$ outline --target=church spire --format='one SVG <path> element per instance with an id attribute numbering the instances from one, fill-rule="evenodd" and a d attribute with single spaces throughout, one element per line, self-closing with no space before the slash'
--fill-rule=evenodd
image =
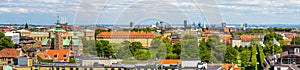
<path id="1" fill-rule="evenodd" d="M 60 23 L 60 18 L 61 17 L 57 16 L 57 21 L 56 25 L 59 25 Z"/>
<path id="2" fill-rule="evenodd" d="M 30 28 L 29 27 L 26 21 L 25 28 L 26 29 Z"/>

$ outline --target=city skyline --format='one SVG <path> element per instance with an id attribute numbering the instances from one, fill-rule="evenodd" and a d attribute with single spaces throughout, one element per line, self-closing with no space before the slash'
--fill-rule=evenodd
<path id="1" fill-rule="evenodd" d="M 188 19 L 189 23 L 196 22 L 196 23 L 200 22 L 209 21 L 206 23 L 212 23 L 219 24 L 224 21 L 230 24 L 238 24 L 242 23 L 255 24 L 259 24 L 263 23 L 268 24 L 296 24 L 300 23 L 300 19 L 296 17 L 300 15 L 299 11 L 300 2 L 295 0 L 282 1 L 278 0 L 269 1 L 267 0 L 256 0 L 252 1 L 242 0 L 237 1 L 231 0 L 201 1 L 203 0 L 187 0 L 183 1 L 171 0 L 166 0 L 162 1 L 156 0 L 145 1 L 141 0 L 136 1 L 132 0 L 126 0 L 122 1 L 118 0 L 93 0 L 83 1 L 77 0 L 73 1 L 65 0 L 35 0 L 31 1 L 21 0 L 1 0 L 0 6 L 0 24 L 25 24 L 26 22 L 30 24 L 42 24 L 53 25 L 55 20 L 56 20 L 55 16 L 65 16 L 68 22 L 72 24 L 83 24 L 87 23 L 96 24 L 112 23 L 121 24 L 129 24 L 130 21 L 138 23 L 142 23 L 144 18 L 159 18 L 153 20 L 165 20 L 171 23 L 179 24 L 184 22 L 182 21 Z M 206 20 L 203 19 L 206 15 Z"/>

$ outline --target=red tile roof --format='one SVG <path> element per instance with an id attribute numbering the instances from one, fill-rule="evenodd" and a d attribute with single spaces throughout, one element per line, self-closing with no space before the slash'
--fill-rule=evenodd
<path id="1" fill-rule="evenodd" d="M 176 63 L 181 64 L 181 60 L 179 58 L 178 60 L 174 59 L 166 59 L 164 60 L 160 60 L 160 64 L 178 64 Z"/>
<path id="2" fill-rule="evenodd" d="M 207 34 L 212 34 L 210 33 L 219 32 L 216 30 L 206 30 L 205 28 L 204 32 Z"/>
<path id="3" fill-rule="evenodd" d="M 293 38 L 297 36 L 297 35 L 298 34 L 294 33 L 284 32 L 286 33 L 282 33 L 288 38 Z"/>
<path id="4" fill-rule="evenodd" d="M 250 42 L 252 39 L 259 38 L 261 37 L 259 35 L 241 35 L 240 37 L 243 42 Z"/>
<path id="5" fill-rule="evenodd" d="M 61 60 L 65 60 L 68 61 L 70 54 L 71 51 L 69 50 L 47 50 L 47 51 L 43 53 L 39 53 L 38 56 L 42 58 L 44 60 L 50 60 L 48 59 L 63 61 Z M 54 57 L 56 54 L 57 57 L 56 58 Z M 64 57 L 65 56 L 67 57 Z"/>
<path id="6" fill-rule="evenodd" d="M 223 35 L 221 36 L 220 36 L 222 40 L 226 41 L 226 43 L 231 43 L 231 35 Z"/>
<path id="7" fill-rule="evenodd" d="M 154 38 L 155 36 L 156 35 L 152 32 L 147 32 L 149 33 L 145 32 L 102 32 L 98 34 L 97 37 L 98 38 L 113 38 L 111 37 L 116 38 L 122 38 L 127 37 L 130 38 L 128 37 L 133 38 Z"/>
<path id="8" fill-rule="evenodd" d="M 17 50 L 13 48 L 5 48 L 1 50 L 0 53 L 0 57 L 3 58 L 17 58 L 20 54 L 21 53 Z"/>
<path id="9" fill-rule="evenodd" d="M 234 67 L 234 64 L 223 64 L 223 69 L 221 70 L 240 70 L 242 69 L 238 67 Z"/>

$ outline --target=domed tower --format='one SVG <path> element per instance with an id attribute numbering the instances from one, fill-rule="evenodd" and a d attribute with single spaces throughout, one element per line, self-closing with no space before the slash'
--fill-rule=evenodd
<path id="1" fill-rule="evenodd" d="M 60 22 L 59 18 L 60 20 L 59 16 L 57 16 L 57 20 L 56 25 L 54 32 L 54 47 L 52 47 L 56 50 L 60 50 L 63 49 L 63 43 L 62 32 L 64 31 L 61 27 Z"/>

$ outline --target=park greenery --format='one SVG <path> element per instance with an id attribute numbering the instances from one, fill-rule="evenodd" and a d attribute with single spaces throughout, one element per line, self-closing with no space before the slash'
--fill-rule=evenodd
<path id="1" fill-rule="evenodd" d="M 291 29 L 281 29 L 271 28 L 269 29 L 256 29 L 245 32 L 240 32 L 232 33 L 230 34 L 238 35 L 247 34 L 262 33 L 266 34 L 263 41 L 264 46 L 260 44 L 261 39 L 251 39 L 251 46 L 230 46 L 223 42 L 222 42 L 220 37 L 216 34 L 212 34 L 206 39 L 199 40 L 198 38 L 192 35 L 186 35 L 182 38 L 180 42 L 172 43 L 170 37 L 158 36 L 154 38 L 149 46 L 142 46 L 142 42 L 136 42 L 124 41 L 119 44 L 110 42 L 106 40 L 95 40 L 89 41 L 85 40 L 83 41 L 84 47 L 84 54 L 87 55 L 95 55 L 101 57 L 107 58 L 128 59 L 137 59 L 141 60 L 150 59 L 185 59 L 200 58 L 202 62 L 213 63 L 232 63 L 236 64 L 243 69 L 250 69 L 252 70 L 263 69 L 264 57 L 274 55 L 282 52 L 281 46 L 287 44 L 283 41 L 283 37 L 279 34 L 273 33 L 274 30 L 281 31 L 287 31 Z M 292 43 L 299 45 L 300 43 L 300 37 L 296 37 Z M 275 38 L 281 45 L 280 46 L 276 45 L 275 46 L 273 42 Z M 139 29 L 133 29 L 130 31 L 148 31 L 148 29 L 143 30 Z M 97 47 L 91 47 L 95 45 Z"/>
<path id="2" fill-rule="evenodd" d="M 14 47 L 14 44 L 12 40 L 8 37 L 6 37 L 4 33 L 0 32 L 0 50 L 4 49 L 5 48 L 10 48 Z"/>

